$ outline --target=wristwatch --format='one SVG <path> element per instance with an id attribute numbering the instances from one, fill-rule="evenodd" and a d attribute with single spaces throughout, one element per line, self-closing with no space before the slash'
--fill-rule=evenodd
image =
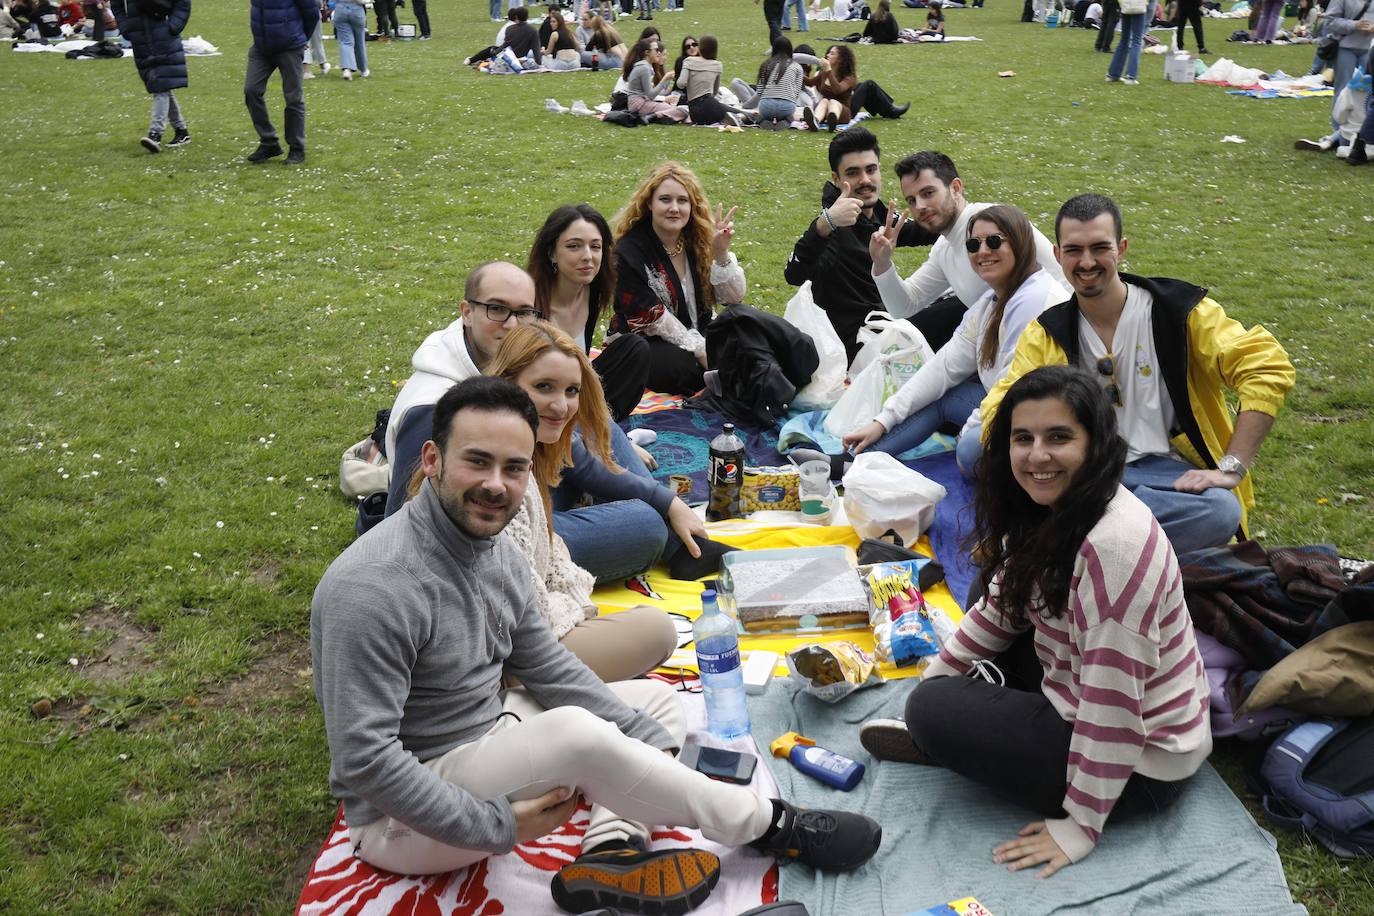
<path id="1" fill-rule="evenodd" d="M 1217 463 L 1218 470 L 1229 473 L 1236 474 L 1242 480 L 1247 476 L 1248 468 L 1239 459 L 1232 455 L 1226 453 Z"/>

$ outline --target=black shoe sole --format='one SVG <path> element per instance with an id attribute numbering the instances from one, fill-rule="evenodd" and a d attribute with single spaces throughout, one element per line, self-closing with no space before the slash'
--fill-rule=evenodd
<path id="1" fill-rule="evenodd" d="M 159 153 L 161 150 L 161 144 L 149 137 L 144 136 L 140 141 L 140 144 L 151 153 Z"/>
<path id="2" fill-rule="evenodd" d="M 551 884 L 552 897 L 558 906 L 569 912 L 580 913 L 602 907 L 620 907 L 651 916 L 681 916 L 703 903 L 720 880 L 719 858 L 704 850 L 680 849 L 673 855 L 621 865 L 614 862 L 573 863 L 561 869 Z"/>
<path id="3" fill-rule="evenodd" d="M 285 151 L 281 149 L 277 149 L 276 151 L 264 154 L 255 153 L 249 154 L 246 158 L 248 162 L 255 164 L 259 164 L 268 160 L 282 155 Z"/>

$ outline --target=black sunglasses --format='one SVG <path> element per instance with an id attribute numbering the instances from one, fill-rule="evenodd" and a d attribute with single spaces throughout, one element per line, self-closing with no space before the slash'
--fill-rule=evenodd
<path id="1" fill-rule="evenodd" d="M 1000 235 L 994 234 L 987 236 L 985 240 L 974 237 L 967 238 L 965 242 L 966 251 L 970 254 L 976 254 L 980 249 L 984 240 L 988 249 L 994 251 L 999 250 L 1005 239 Z"/>
<path id="2" fill-rule="evenodd" d="M 695 42 L 689 42 L 684 46 L 688 49 L 698 48 L 698 44 Z"/>
<path id="3" fill-rule="evenodd" d="M 1115 372 L 1116 368 L 1113 356 L 1108 355 L 1099 359 L 1096 364 L 1097 372 L 1109 380 L 1105 388 L 1106 393 L 1116 407 L 1122 407 L 1121 391 L 1115 379 Z"/>

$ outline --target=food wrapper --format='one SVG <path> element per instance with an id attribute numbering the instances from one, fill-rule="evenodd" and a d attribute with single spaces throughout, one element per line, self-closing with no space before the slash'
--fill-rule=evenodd
<path id="1" fill-rule="evenodd" d="M 875 659 L 850 640 L 834 642 L 808 644 L 788 652 L 785 658 L 790 675 L 801 683 L 804 690 L 824 701 L 833 703 L 861 688 L 881 683 L 883 679 Z"/>
<path id="2" fill-rule="evenodd" d="M 762 510 L 800 511 L 799 486 L 800 477 L 797 468 L 793 465 L 781 466 L 771 466 L 745 467 L 740 499 L 742 512 L 746 514 Z"/>
<path id="3" fill-rule="evenodd" d="M 932 611 L 917 586 L 920 561 L 907 560 L 871 564 L 858 568 L 870 600 L 870 623 L 879 659 L 901 667 L 927 664 L 930 657 L 938 654 L 943 639 L 932 617 Z M 936 610 L 947 622 L 949 618 Z"/>

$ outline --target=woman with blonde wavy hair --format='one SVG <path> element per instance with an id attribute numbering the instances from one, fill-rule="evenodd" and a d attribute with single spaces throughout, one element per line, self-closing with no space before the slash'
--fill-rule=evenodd
<path id="1" fill-rule="evenodd" d="M 532 573 L 536 605 L 556 637 L 606 683 L 636 677 L 662 663 L 676 647 L 678 634 L 670 616 L 655 607 L 641 606 L 601 618 L 591 597 L 595 578 L 572 560 L 567 545 L 556 531 L 550 491 L 559 485 L 564 471 L 574 466 L 574 444 L 576 440 L 610 475 L 634 488 L 642 479 L 624 472 L 612 459 L 609 414 L 596 373 L 571 337 L 546 322 L 538 321 L 516 327 L 505 337 L 483 374 L 512 380 L 529 395 L 537 410 L 539 425 L 532 467 L 535 485 L 528 487 L 521 507 L 506 529 L 527 559 Z M 648 511 L 658 531 L 638 531 L 635 520 L 644 514 L 629 506 L 613 520 L 604 512 L 601 521 L 626 541 L 657 537 L 660 550 L 665 536 L 654 512 Z"/>
<path id="2" fill-rule="evenodd" d="M 647 337 L 652 357 L 644 384 L 653 391 L 689 395 L 701 390 L 707 362 L 703 333 L 716 303 L 733 304 L 742 301 L 746 291 L 745 275 L 730 247 L 734 234 L 735 208 L 716 207 L 714 217 L 700 181 L 691 169 L 671 160 L 656 166 L 638 187 L 615 220 L 617 286 L 608 338 L 630 332 Z"/>

